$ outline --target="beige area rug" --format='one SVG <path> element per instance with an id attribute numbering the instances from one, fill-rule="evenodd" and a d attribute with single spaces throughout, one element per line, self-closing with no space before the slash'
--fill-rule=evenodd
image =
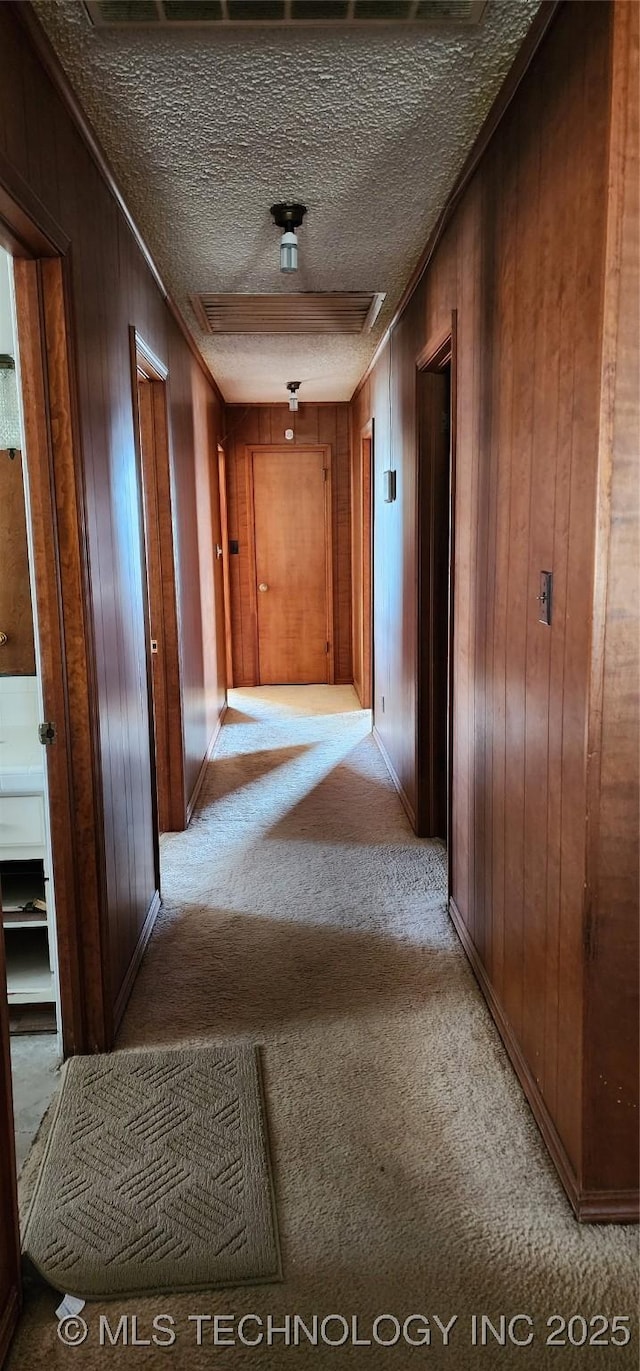
<path id="1" fill-rule="evenodd" d="M 358 1371 L 410 1371 L 426 1366 L 443 1371 L 637 1371 L 638 1234 L 632 1227 L 579 1226 L 573 1216 L 451 924 L 445 905 L 446 858 L 443 847 L 415 838 L 351 689 L 235 690 L 197 815 L 188 831 L 162 840 L 164 906 L 125 1017 L 119 1046 L 129 1049 L 260 1042 L 285 1276 L 281 1284 L 86 1304 L 87 1339 L 68 1351 L 58 1341 L 52 1292 L 32 1290 L 10 1362 L 10 1371 L 40 1368 L 207 1371 L 217 1365 L 233 1371 Z M 374 1319 L 386 1313 L 403 1320 L 417 1313 L 430 1320 L 431 1345 L 358 1346 L 351 1331 L 343 1345 L 285 1345 L 285 1334 L 269 1333 L 268 1320 L 284 1328 L 286 1316 L 358 1318 L 358 1338 L 372 1340 Z M 553 1315 L 631 1319 L 632 1337 L 626 1346 L 547 1346 L 547 1320 Z M 174 1346 L 100 1346 L 99 1316 L 115 1314 L 138 1319 L 138 1337 L 153 1339 L 152 1318 L 171 1313 L 176 1337 Z M 530 1344 L 473 1345 L 471 1319 L 485 1312 L 494 1321 L 523 1312 L 535 1322 Z M 214 1346 L 212 1317 L 232 1315 L 230 1346 Z M 248 1313 L 260 1319 L 244 1329 L 254 1346 L 240 1342 L 237 1320 Z M 435 1318 L 457 1320 L 445 1346 Z M 337 1342 L 342 1325 L 333 1322 L 324 1333 Z M 193 1315 L 206 1316 L 199 1345 Z M 394 1337 L 394 1325 L 379 1325 L 380 1338 Z"/>
<path id="2" fill-rule="evenodd" d="M 23 1256 L 53 1288 L 87 1298 L 208 1287 L 279 1278 L 280 1271 L 257 1054 L 252 1048 L 210 1048 L 124 1052 L 71 1060 L 66 1067 L 24 1233 Z"/>

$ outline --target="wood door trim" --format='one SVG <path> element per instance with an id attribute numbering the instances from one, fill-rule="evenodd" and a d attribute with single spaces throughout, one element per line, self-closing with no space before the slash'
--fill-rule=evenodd
<path id="1" fill-rule="evenodd" d="M 375 420 L 371 418 L 361 429 L 360 440 L 362 531 L 361 537 L 362 633 L 362 706 L 366 709 L 372 708 L 373 700 L 373 646 L 374 642 L 373 625 L 373 523 L 374 511 L 373 507 L 374 433 Z M 368 498 L 365 502 L 365 473 L 364 444 L 368 441 L 370 445 L 367 476 Z M 365 596 L 365 584 L 369 593 Z"/>
<path id="2" fill-rule="evenodd" d="M 169 368 L 155 353 L 132 324 L 130 331 L 133 335 L 135 346 L 137 368 L 146 379 L 153 381 L 166 382 L 169 375 Z"/>
<path id="3" fill-rule="evenodd" d="M 450 468 L 449 515 L 449 639 L 448 646 L 449 662 L 448 685 L 448 784 L 447 817 L 448 834 L 447 841 L 447 892 L 449 899 L 452 893 L 453 853 L 454 849 L 453 804 L 454 775 L 453 771 L 454 741 L 454 665 L 456 533 L 457 429 L 458 403 L 458 311 L 454 308 L 451 319 L 450 383 L 450 443 L 451 449 Z"/>
<path id="4" fill-rule="evenodd" d="M 327 639 L 329 646 L 327 657 L 327 685 L 335 682 L 335 661 L 333 583 L 333 510 L 332 487 L 332 450 L 330 444 L 307 443 L 302 441 L 297 444 L 291 444 L 291 454 L 301 450 L 323 454 L 323 468 L 328 472 L 324 485 L 325 513 L 325 560 L 327 611 Z M 250 607 L 256 666 L 257 685 L 261 685 L 256 578 L 255 517 L 253 465 L 254 453 L 261 454 L 289 452 L 287 444 L 272 444 L 249 443 L 244 445 L 247 498 L 248 552 L 250 582 Z"/>
<path id="5" fill-rule="evenodd" d="M 453 341 L 453 326 L 451 322 L 444 330 L 440 330 L 433 334 L 418 354 L 416 358 L 416 366 L 419 371 L 439 371 L 452 361 Z"/>
<path id="6" fill-rule="evenodd" d="M 108 1050 L 113 1038 L 113 1014 L 110 982 L 100 758 L 84 490 L 75 391 L 75 365 L 65 272 L 68 267 L 59 257 L 42 260 L 14 259 L 14 271 L 25 432 L 43 696 L 46 716 L 56 722 L 57 738 L 47 751 L 47 760 L 64 1053 Z"/>
<path id="7" fill-rule="evenodd" d="M 217 447 L 218 465 L 218 478 L 222 558 L 225 649 L 226 683 L 228 689 L 233 688 L 233 661 L 232 638 L 231 597 L 229 553 L 228 503 L 227 494 L 227 476 L 226 453 L 223 445 L 219 442 Z"/>
<path id="8" fill-rule="evenodd" d="M 327 684 L 334 684 L 335 680 L 334 596 L 334 575 L 333 502 L 332 457 L 330 445 L 320 445 L 324 455 L 324 469 L 327 474 L 324 483 L 325 518 L 325 553 L 327 620 L 327 640 L 329 644 L 328 663 L 328 677 Z"/>
<path id="9" fill-rule="evenodd" d="M 18 257 L 53 257 L 67 254 L 70 244 L 69 239 L 39 198 L 0 149 L 0 244 L 12 255 Z"/>
<path id="10" fill-rule="evenodd" d="M 244 451 L 244 458 L 246 493 L 248 542 L 249 598 L 250 628 L 254 651 L 256 685 L 260 685 L 260 668 L 258 622 L 257 596 L 256 581 L 257 577 L 256 566 L 254 485 L 253 474 L 253 447 L 245 444 Z"/>
<path id="11" fill-rule="evenodd" d="M 143 461 L 140 437 L 140 422 L 135 328 L 129 327 L 132 377 L 132 396 L 136 481 L 138 489 L 139 521 L 138 531 L 141 572 L 143 580 L 145 659 L 146 665 L 149 736 L 149 748 L 153 834 L 154 876 L 156 891 L 160 890 L 159 823 L 156 748 L 152 670 L 149 601 L 149 589 L 145 525 L 145 498 L 143 472 Z"/>
<path id="12" fill-rule="evenodd" d="M 130 344 L 137 472 L 142 515 L 141 542 L 147 611 L 145 629 L 148 683 L 150 694 L 150 743 L 155 803 L 154 847 L 156 870 L 156 888 L 160 889 L 160 869 L 158 831 L 182 831 L 186 826 L 186 806 L 181 666 L 174 536 L 169 425 L 168 420 L 168 368 L 153 352 L 135 328 L 130 326 Z M 161 677 L 163 729 L 161 739 L 156 738 L 154 711 L 154 668 L 151 646 L 150 614 L 153 609 L 158 620 L 161 649 L 156 675 Z M 139 373 L 152 388 L 150 396 L 153 432 L 152 453 L 143 452 L 140 425 Z M 148 532 L 158 564 L 160 586 L 149 588 L 146 524 L 153 523 Z M 157 601 L 152 607 L 150 595 Z"/>
<path id="13" fill-rule="evenodd" d="M 450 457 L 449 480 L 449 582 L 448 605 L 448 670 L 447 693 L 448 727 L 447 750 L 447 857 L 449 894 L 451 885 L 453 840 L 453 692 L 455 521 L 455 501 L 457 386 L 457 310 L 453 310 L 449 326 L 433 334 L 416 358 L 416 373 L 439 372 L 450 366 Z M 423 768 L 421 762 L 421 743 L 422 739 L 421 716 L 425 701 L 420 634 L 420 627 L 423 616 L 423 572 L 424 537 L 421 515 L 423 489 L 422 472 L 420 399 L 418 387 L 416 505 L 417 561 L 418 571 L 416 624 L 417 640 L 416 750 L 415 755 L 416 783 L 416 819 L 419 830 L 423 822 Z"/>

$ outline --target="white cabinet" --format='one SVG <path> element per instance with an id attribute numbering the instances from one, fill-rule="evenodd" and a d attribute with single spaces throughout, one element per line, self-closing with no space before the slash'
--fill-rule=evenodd
<path id="1" fill-rule="evenodd" d="M 46 836 L 44 802 L 44 793 L 33 795 L 0 795 L 0 861 L 14 861 L 40 859 L 44 862 L 46 857 Z"/>
<path id="2" fill-rule="evenodd" d="M 43 749 L 38 738 L 38 701 L 36 679 L 31 677 L 0 677 L 0 876 L 7 968 L 8 997 L 10 1006 L 55 1004 L 55 988 L 51 965 L 48 899 L 48 853 Z"/>

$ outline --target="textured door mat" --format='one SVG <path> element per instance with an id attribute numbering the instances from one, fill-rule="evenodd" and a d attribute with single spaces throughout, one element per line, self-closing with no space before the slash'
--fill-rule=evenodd
<path id="1" fill-rule="evenodd" d="M 90 1298 L 278 1280 L 281 1274 L 258 1056 L 254 1048 L 218 1046 L 198 1049 L 127 1051 L 69 1060 L 25 1228 L 24 1257 L 53 1288 Z"/>

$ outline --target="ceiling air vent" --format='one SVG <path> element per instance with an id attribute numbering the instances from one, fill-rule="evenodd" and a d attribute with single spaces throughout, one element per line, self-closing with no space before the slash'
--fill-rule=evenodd
<path id="1" fill-rule="evenodd" d="M 201 328 L 207 333 L 320 334 L 330 333 L 360 334 L 369 332 L 375 322 L 385 297 L 384 293 L 301 293 L 289 295 L 250 294 L 220 294 L 204 293 L 191 297 L 191 303 Z"/>
<path id="2" fill-rule="evenodd" d="M 489 0 L 84 0 L 84 9 L 96 27 L 146 27 L 161 28 L 183 26 L 239 27 L 258 24 L 270 26 L 337 25 L 343 28 L 375 24 L 414 24 L 434 27 L 467 26 L 479 23 Z"/>

